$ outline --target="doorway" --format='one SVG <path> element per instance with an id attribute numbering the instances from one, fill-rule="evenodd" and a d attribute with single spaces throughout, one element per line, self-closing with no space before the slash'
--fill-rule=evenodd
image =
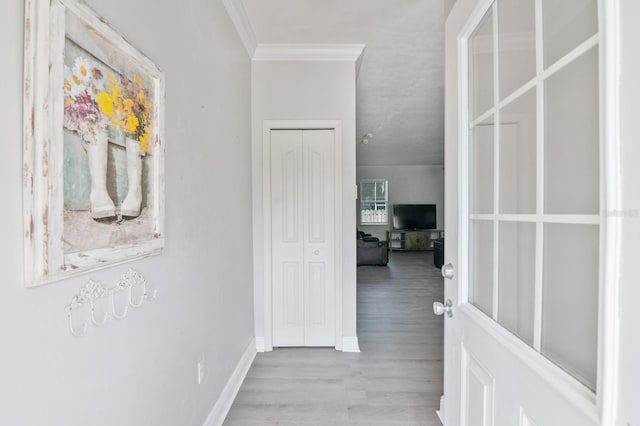
<path id="1" fill-rule="evenodd" d="M 266 348 L 292 346 L 339 346 L 342 340 L 342 305 L 341 212 L 340 121 L 264 121 L 264 146 L 265 152 L 263 168 L 265 237 L 265 252 L 271 254 L 265 258 L 265 344 Z"/>

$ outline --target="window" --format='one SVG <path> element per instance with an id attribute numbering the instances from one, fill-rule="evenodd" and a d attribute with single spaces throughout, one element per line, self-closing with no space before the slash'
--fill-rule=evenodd
<path id="1" fill-rule="evenodd" d="M 552 0 L 498 1 L 491 8 L 469 39 L 469 135 L 467 148 L 468 184 L 468 299 L 473 305 L 594 391 L 597 387 L 600 241 L 600 183 L 599 80 L 598 4 L 595 0 L 581 1 L 581 6 Z M 515 38 L 529 41 L 514 48 Z M 571 298 L 570 307 L 565 302 L 567 297 Z"/>
<path id="2" fill-rule="evenodd" d="M 360 181 L 360 224 L 373 225 L 384 225 L 388 224 L 388 181 L 379 179 L 370 179 Z"/>

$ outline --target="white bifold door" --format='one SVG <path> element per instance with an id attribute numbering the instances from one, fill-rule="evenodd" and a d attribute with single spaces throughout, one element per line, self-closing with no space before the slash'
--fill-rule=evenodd
<path id="1" fill-rule="evenodd" d="M 335 294 L 334 193 L 335 189 L 334 140 L 334 130 L 271 130 L 271 194 L 273 325 L 273 346 L 335 346 Z"/>
<path id="2" fill-rule="evenodd" d="M 612 2 L 588 0 L 458 0 L 447 23 L 447 46 L 446 235 L 445 304 L 436 306 L 438 313 L 447 313 L 445 324 L 445 373 L 444 418 L 446 426 L 533 426 L 593 426 L 606 423 L 607 367 L 606 320 L 611 317 L 604 304 L 608 255 L 605 216 L 608 182 L 615 173 L 603 160 L 612 142 L 600 137 L 607 97 L 604 86 L 607 67 L 605 15 Z"/>

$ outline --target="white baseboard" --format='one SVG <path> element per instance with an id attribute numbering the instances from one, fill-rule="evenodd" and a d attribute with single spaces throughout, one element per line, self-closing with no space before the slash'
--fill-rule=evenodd
<path id="1" fill-rule="evenodd" d="M 263 336 L 256 336 L 255 339 L 256 344 L 256 348 L 257 352 L 265 352 L 265 337 Z"/>
<path id="2" fill-rule="evenodd" d="M 440 399 L 440 409 L 435 411 L 439 419 L 444 426 L 444 407 L 445 409 L 444 395 L 442 395 Z"/>
<path id="3" fill-rule="evenodd" d="M 360 350 L 357 336 L 343 336 L 342 341 L 342 351 L 345 352 L 356 352 L 356 353 L 360 352 Z"/>
<path id="4" fill-rule="evenodd" d="M 203 426 L 221 426 L 229 411 L 237 394 L 248 371 L 256 355 L 256 339 L 252 339 L 238 363 L 222 392 L 208 416 Z"/>

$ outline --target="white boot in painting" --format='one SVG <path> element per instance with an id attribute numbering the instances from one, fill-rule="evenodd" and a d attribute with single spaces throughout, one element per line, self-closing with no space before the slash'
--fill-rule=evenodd
<path id="1" fill-rule="evenodd" d="M 115 216 L 115 206 L 107 191 L 107 158 L 108 136 L 106 132 L 99 132 L 96 136 L 96 143 L 86 142 L 83 145 L 87 153 L 91 184 L 90 195 L 91 217 L 94 219 L 106 218 Z"/>
<path id="2" fill-rule="evenodd" d="M 139 216 L 141 207 L 142 197 L 142 158 L 143 152 L 140 148 L 138 141 L 126 137 L 126 154 L 127 164 L 128 192 L 121 206 L 120 211 L 121 216 L 134 217 Z"/>

